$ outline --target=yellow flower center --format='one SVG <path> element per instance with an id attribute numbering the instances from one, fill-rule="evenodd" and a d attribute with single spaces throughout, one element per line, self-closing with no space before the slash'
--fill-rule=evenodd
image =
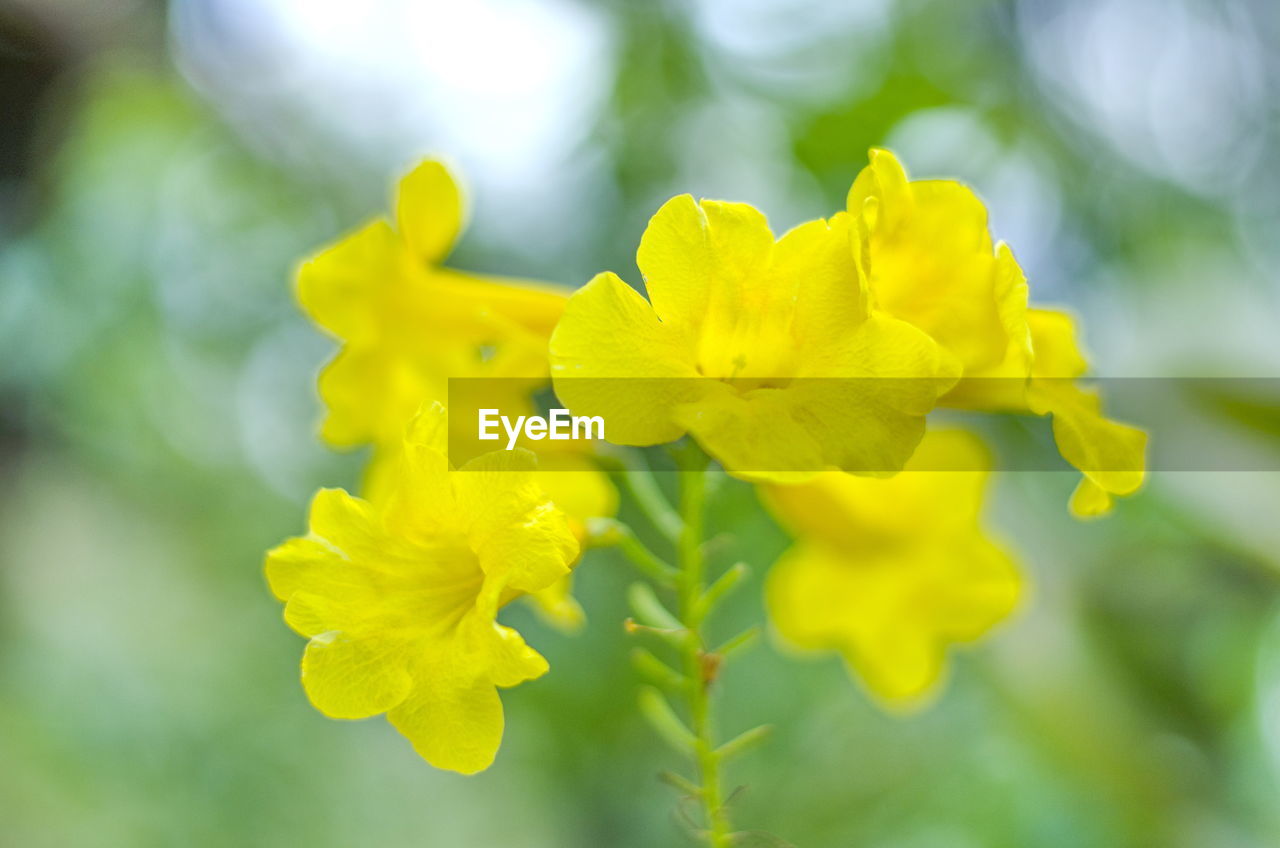
<path id="1" fill-rule="evenodd" d="M 456 538 L 421 548 L 421 558 L 415 571 L 413 585 L 409 590 L 414 597 L 411 603 L 415 618 L 434 633 L 446 633 L 456 628 L 463 617 L 474 608 L 481 591 L 485 576 L 475 554 L 462 538 Z"/>
<path id="2" fill-rule="evenodd" d="M 697 346 L 697 369 L 700 374 L 723 381 L 741 392 L 762 388 L 786 388 L 795 372 L 793 346 L 786 338 L 786 317 L 760 310 L 747 309 L 737 314 L 732 313 L 718 321 L 709 320 L 701 329 Z"/>

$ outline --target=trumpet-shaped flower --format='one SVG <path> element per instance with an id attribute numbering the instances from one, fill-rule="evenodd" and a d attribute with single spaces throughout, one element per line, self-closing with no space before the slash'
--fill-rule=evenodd
<path id="1" fill-rule="evenodd" d="M 768 610 L 779 636 L 800 649 L 838 652 L 870 691 L 889 706 L 911 706 L 935 688 L 944 673 L 948 645 L 975 640 L 1011 613 L 1022 589 L 1019 575 L 1009 555 L 985 535 L 979 518 L 988 476 L 989 457 L 975 437 L 958 430 L 930 431 L 903 472 L 887 481 L 830 472 L 801 485 L 761 487 L 762 498 L 782 524 L 794 533 L 797 541 L 770 570 L 766 595 Z M 951 469 L 915 472 L 912 468 Z"/>
<path id="2" fill-rule="evenodd" d="M 356 719 L 383 713 L 430 764 L 468 774 L 486 768 L 493 760 L 503 732 L 503 711 L 496 687 L 510 687 L 544 674 L 548 664 L 517 632 L 495 622 L 499 607 L 517 597 L 546 589 L 566 575 L 579 550 L 564 516 L 535 484 L 533 455 L 521 450 L 482 455 L 457 472 L 450 468 L 445 453 L 445 412 L 438 404 L 415 418 L 386 504 L 377 505 L 333 489 L 320 490 L 311 503 L 309 535 L 287 541 L 267 555 L 266 572 L 272 591 L 286 603 L 285 620 L 309 641 L 302 660 L 302 683 L 313 705 L 329 717 Z"/>
<path id="3" fill-rule="evenodd" d="M 869 166 L 857 177 L 848 195 L 848 212 L 859 217 L 865 238 L 868 284 L 877 308 L 921 328 L 961 361 L 965 376 L 942 401 L 944 405 L 981 409 L 1019 411 L 1053 416 L 1053 430 L 1062 456 L 1085 475 L 1071 502 L 1076 515 L 1097 515 L 1110 508 L 1112 496 L 1133 493 L 1143 482 L 1146 433 L 1104 418 L 1098 394 L 1076 384 L 1088 367 L 1075 339 L 1074 321 L 1064 312 L 1029 308 L 1027 283 L 1008 245 L 991 243 L 984 204 L 972 191 L 958 182 L 947 180 L 909 181 L 901 163 L 889 151 L 871 150 Z"/>
<path id="4" fill-rule="evenodd" d="M 395 202 L 395 221 L 375 220 L 302 264 L 297 277 L 297 299 L 315 322 L 342 341 L 342 348 L 320 376 L 319 389 L 327 411 L 321 434 L 333 446 L 375 445 L 363 488 L 364 497 L 381 504 L 395 477 L 406 424 L 425 403 L 448 403 L 453 411 L 449 456 L 459 463 L 492 447 L 476 439 L 474 409 L 490 405 L 510 414 L 532 414 L 531 393 L 548 384 L 547 340 L 564 307 L 566 295 L 546 284 L 469 274 L 442 266 L 461 230 L 464 216 L 462 193 L 442 163 L 426 159 L 400 181 Z M 580 452 L 561 450 L 558 459 L 543 459 L 538 481 L 572 516 L 581 539 L 585 520 L 616 511 L 616 495 L 608 481 Z M 582 612 L 570 594 L 567 580 L 530 597 L 540 612 L 555 624 L 569 630 L 582 622 Z M 449 378 L 492 378 L 468 380 L 449 398 Z"/>
<path id="5" fill-rule="evenodd" d="M 870 309 L 858 261 L 859 240 L 849 215 L 805 223 L 775 240 L 761 212 L 746 204 L 700 201 L 683 194 L 667 202 L 650 221 L 637 253 L 649 300 L 611 273 L 601 274 L 572 296 L 551 339 L 552 374 L 558 396 L 577 414 L 603 416 L 608 440 L 629 446 L 670 442 L 688 432 L 732 473 L 766 479 L 793 479 L 831 468 L 888 473 L 900 468 L 921 437 L 926 414 L 960 374 L 956 359 L 916 326 Z"/>
<path id="6" fill-rule="evenodd" d="M 441 265 L 461 230 L 463 214 L 461 193 L 443 164 L 427 159 L 400 181 L 395 206 L 396 223 L 378 218 L 302 264 L 297 277 L 298 300 L 314 321 L 342 341 L 342 348 L 320 376 L 319 390 L 328 410 L 321 435 L 334 446 L 399 444 L 406 425 L 424 402 L 447 400 L 447 379 L 466 377 L 504 378 L 489 388 L 506 387 L 505 409 L 528 410 L 528 393 L 547 380 L 546 341 L 564 306 L 565 294 L 547 285 L 471 275 Z"/>

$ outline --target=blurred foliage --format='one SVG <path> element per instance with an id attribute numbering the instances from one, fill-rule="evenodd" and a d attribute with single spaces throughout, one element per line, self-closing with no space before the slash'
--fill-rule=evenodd
<path id="1" fill-rule="evenodd" d="M 590 625 L 577 637 L 561 636 L 514 608 L 509 617 L 552 662 L 548 677 L 506 694 L 508 736 L 495 768 L 471 780 L 429 770 L 384 722 L 332 723 L 311 710 L 296 680 L 301 642 L 286 630 L 260 576 L 261 551 L 302 528 L 304 500 L 317 485 L 353 485 L 360 457 L 328 454 L 315 439 L 314 373 L 331 348 L 297 313 L 288 287 L 294 261 L 377 210 L 400 161 L 344 159 L 317 127 L 245 107 L 150 42 L 89 47 L 55 93 L 19 74 L 13 137 L 46 139 L 22 169 L 4 173 L 5 241 L 0 253 L 0 761 L 0 842 L 10 845 L 373 845 L 654 846 L 680 843 L 658 772 L 673 765 L 633 709 L 636 683 L 621 625 L 630 575 L 621 558 L 596 551 L 578 573 Z M 766 721 L 779 728 L 771 741 L 731 771 L 737 824 L 805 846 L 1266 846 L 1280 843 L 1280 634 L 1274 476 L 1169 474 L 1102 523 L 1076 524 L 1065 515 L 1069 473 L 1006 475 L 989 516 L 1031 569 L 1034 594 L 1016 621 L 956 662 L 950 684 L 931 709 L 905 718 L 878 713 L 834 659 L 801 663 L 765 639 L 724 680 L 723 735 Z M 720 175 L 772 200 L 780 223 L 834 211 L 872 143 L 941 152 L 920 166 L 996 187 L 1010 161 L 1034 176 L 1028 206 L 991 197 L 997 227 L 1018 228 L 1027 209 L 1058 208 L 1029 264 L 1033 288 L 1086 311 L 1113 368 L 1174 374 L 1184 361 L 1219 370 L 1268 360 L 1274 337 L 1225 320 L 1230 302 L 1274 321 L 1276 277 L 1263 258 L 1280 146 L 1269 144 L 1224 191 L 1125 155 L 1045 78 L 1027 31 L 1052 3 L 913 1 L 845 18 L 816 4 L 754 4 L 755 39 L 725 40 L 723 2 L 584 3 L 612 38 L 601 113 L 568 157 L 588 161 L 584 206 L 545 213 L 582 236 L 573 254 L 539 251 L 492 230 L 468 236 L 459 253 L 470 266 L 519 275 L 511 258 L 536 253 L 539 272 L 570 283 L 604 267 L 634 279 L 633 249 L 646 217 L 672 191 L 718 191 Z M 750 487 L 725 480 L 712 503 L 711 527 L 730 536 L 716 562 L 751 561 L 755 574 L 720 622 L 726 634 L 761 619 L 760 574 L 787 541 L 760 513 Z M 1262 0 L 1193 23 L 1266 39 L 1278 30 Z M 477 218 L 543 214 L 481 193 Z M 1223 420 L 1258 418 L 1231 398 L 1205 401 Z M 46 25 L 73 27 L 76 3 L 45 8 Z M 1280 54 L 1250 54 L 1274 92 Z M 136 6 L 136 30 L 153 30 L 160 10 Z M 273 145 L 283 132 L 296 144 L 292 158 Z"/>

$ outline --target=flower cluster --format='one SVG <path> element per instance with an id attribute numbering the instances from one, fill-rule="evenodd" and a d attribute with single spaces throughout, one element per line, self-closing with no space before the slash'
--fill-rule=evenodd
<path id="1" fill-rule="evenodd" d="M 461 272 L 442 265 L 463 227 L 464 209 L 459 185 L 441 162 L 426 159 L 400 181 L 395 202 L 395 221 L 376 219 L 301 264 L 297 277 L 297 297 L 308 316 L 342 342 L 338 353 L 319 375 L 319 391 L 327 412 L 320 435 L 337 448 L 373 444 L 374 452 L 365 475 L 364 496 L 376 503 L 383 500 L 393 478 L 407 423 L 425 403 L 449 403 L 449 380 L 487 378 L 485 402 L 518 412 L 533 412 L 531 395 L 549 382 L 546 343 L 564 307 L 567 295 L 549 284 Z M 594 465 L 568 442 L 569 448 L 540 458 L 539 483 L 566 513 L 581 540 L 588 519 L 614 514 L 617 493 Z M 568 577 L 530 599 L 554 623 L 571 630 L 582 622 L 582 611 L 572 599 Z M 458 414 L 449 433 L 450 456 L 459 462 L 484 450 Z"/>
<path id="2" fill-rule="evenodd" d="M 706 731 L 706 651 L 699 628 L 720 592 L 741 574 L 733 570 L 703 593 L 700 486 L 692 486 L 686 518 L 659 515 L 690 573 L 661 562 L 618 523 L 592 537 L 587 528 L 617 509 L 617 492 L 578 442 L 538 443 L 538 459 L 523 449 L 485 453 L 474 437 L 474 417 L 446 414 L 451 378 L 491 378 L 489 404 L 516 415 L 534 411 L 534 395 L 552 383 L 561 402 L 576 414 L 604 417 L 610 442 L 624 446 L 658 445 L 686 438 L 731 473 L 756 485 L 767 508 L 796 539 L 767 576 L 767 605 L 778 637 L 797 648 L 838 653 L 876 699 L 889 706 L 920 704 L 943 677 L 948 646 L 977 639 L 1015 609 L 1023 583 L 1012 557 L 985 532 L 981 518 L 991 460 L 976 436 L 928 427 L 937 407 L 1049 416 L 1061 456 L 1085 474 L 1070 503 L 1076 515 L 1099 515 L 1142 484 L 1146 434 L 1103 417 L 1099 396 L 1079 382 L 1088 369 L 1068 313 L 1029 307 L 1027 282 L 1008 246 L 991 242 L 984 206 L 971 190 L 954 181 L 911 181 L 893 154 L 874 149 L 843 210 L 776 236 L 751 205 L 675 197 L 659 208 L 642 237 L 637 258 L 647 297 L 607 272 L 567 297 L 546 285 L 467 274 L 442 265 L 462 226 L 462 194 L 442 164 L 425 161 L 400 182 L 394 221 L 376 220 L 303 264 L 297 297 L 313 319 L 342 343 L 318 382 L 327 413 L 321 435 L 335 447 L 374 446 L 362 499 L 325 489 L 312 502 L 309 535 L 287 541 L 267 555 L 267 576 L 291 626 L 309 640 L 302 663 L 303 686 L 315 706 L 329 717 L 360 718 L 384 712 L 429 763 L 469 774 L 490 765 L 502 734 L 502 710 L 496 691 L 542 675 L 547 663 L 496 615 L 511 600 L 530 597 L 551 621 L 567 627 L 582 621 L 567 580 L 584 544 L 618 544 L 664 586 L 679 589 L 682 616 L 670 613 L 649 590 L 636 595 L 644 612 L 686 652 L 687 668 L 667 676 L 691 687 L 692 731 L 664 707 L 653 708 L 670 736 L 683 739 Z M 705 779 L 717 770 L 713 748 L 701 735 L 694 744 Z M 713 844 L 726 833 L 722 813 L 707 800 Z"/>
<path id="3" fill-rule="evenodd" d="M 901 470 L 924 433 L 926 416 L 936 405 L 1051 415 L 1061 455 L 1086 474 L 1071 504 L 1079 515 L 1099 514 L 1110 507 L 1112 495 L 1132 494 L 1142 482 L 1146 435 L 1141 431 L 1103 418 L 1098 396 L 1075 382 L 1087 369 L 1068 313 L 1029 307 L 1026 280 L 1007 244 L 992 245 L 984 205 L 970 189 L 952 180 L 911 181 L 893 154 L 875 149 L 849 192 L 847 212 L 797 226 L 775 241 L 762 214 L 748 205 L 674 198 L 657 211 L 644 234 L 637 257 L 649 300 L 608 272 L 573 294 L 551 339 L 551 365 L 557 393 L 575 412 L 603 415 L 610 423 L 611 441 L 633 445 L 660 444 L 689 433 L 730 471 L 752 479 L 798 480 L 824 470 L 879 473 Z"/>

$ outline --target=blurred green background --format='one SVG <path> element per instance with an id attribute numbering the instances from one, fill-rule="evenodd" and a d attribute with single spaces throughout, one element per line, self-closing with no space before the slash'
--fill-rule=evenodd
<path id="1" fill-rule="evenodd" d="M 0 845 L 18 846 L 211 845 L 632 847 L 685 844 L 658 771 L 679 765 L 637 716 L 622 619 L 628 566 L 608 553 L 591 554 L 577 580 L 591 622 L 576 638 L 554 633 L 519 608 L 503 613 L 552 663 L 546 678 L 505 693 L 508 733 L 495 767 L 473 779 L 432 771 L 384 721 L 333 723 L 310 708 L 296 678 L 302 642 L 287 630 L 260 574 L 263 550 L 303 528 L 305 500 L 318 485 L 355 485 L 362 456 L 331 454 L 318 443 L 314 374 L 332 349 L 290 300 L 295 260 L 384 208 L 393 179 L 423 153 L 445 153 L 464 171 L 475 214 L 453 265 L 579 285 L 606 267 L 638 282 L 633 253 L 647 216 L 675 192 L 748 201 L 768 211 L 775 230 L 837 210 L 870 145 L 892 146 L 917 176 L 962 177 L 988 200 L 994 233 L 1016 249 L 1038 301 L 1077 309 L 1100 374 L 1123 376 L 1275 375 L 1280 367 L 1280 15 L 1273 1 L 1112 0 L 994 2 L 710 0 L 694 2 L 219 0 L 28 0 L 0 5 Z M 1034 588 L 1018 616 L 958 660 L 935 707 L 906 719 L 878 713 L 834 658 L 798 663 L 766 642 L 732 666 L 725 683 L 724 732 L 770 721 L 776 737 L 731 771 L 735 823 L 806 847 L 1275 846 L 1280 836 L 1280 474 L 1160 474 L 1104 522 L 1074 523 L 1064 508 L 1074 474 L 1000 476 L 988 522 L 1022 559 Z M 712 507 L 712 526 L 735 537 L 720 557 L 765 567 L 787 544 L 743 484 L 727 484 Z M 724 617 L 725 631 L 763 617 L 756 585 Z M 1275 416 L 1243 416 L 1275 443 Z"/>

